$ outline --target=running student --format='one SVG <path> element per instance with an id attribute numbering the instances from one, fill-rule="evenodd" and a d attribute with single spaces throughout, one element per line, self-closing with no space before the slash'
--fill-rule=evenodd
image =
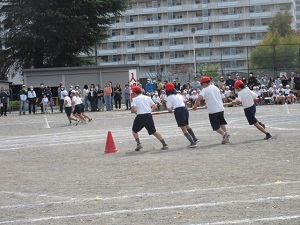
<path id="1" fill-rule="evenodd" d="M 194 148 L 198 145 L 196 143 L 200 141 L 195 137 L 193 130 L 189 126 L 189 113 L 186 107 L 182 96 L 177 94 L 177 91 L 176 91 L 173 83 L 169 82 L 165 85 L 165 87 L 167 98 L 167 110 L 172 113 L 174 109 L 174 114 L 178 127 L 180 127 L 185 137 L 190 141 L 190 145 L 186 146 L 189 148 Z"/>
<path id="2" fill-rule="evenodd" d="M 148 132 L 149 135 L 154 135 L 162 144 L 163 145 L 161 149 L 164 150 L 168 149 L 168 145 L 165 142 L 161 135 L 156 130 L 151 112 L 156 110 L 156 105 L 152 100 L 152 99 L 144 95 L 142 95 L 142 91 L 140 87 L 135 85 L 132 89 L 133 94 L 134 93 L 135 97 L 132 102 L 131 107 L 131 111 L 132 113 L 136 113 L 137 115 L 134 120 L 132 128 L 132 133 L 135 140 L 137 144 L 135 151 L 140 151 L 143 147 L 139 139 L 139 137 L 138 132 L 144 128 L 145 127 Z"/>
<path id="3" fill-rule="evenodd" d="M 81 107 L 77 97 L 76 96 L 76 91 L 74 90 L 72 90 L 70 94 L 71 96 L 72 103 L 73 109 L 73 115 L 83 123 L 87 123 L 86 122 L 82 115 L 81 114 Z"/>
<path id="4" fill-rule="evenodd" d="M 259 96 L 248 88 L 246 88 L 244 84 L 241 80 L 237 80 L 234 85 L 234 87 L 238 92 L 238 96 L 234 103 L 243 105 L 245 115 L 248 121 L 249 125 L 253 125 L 259 130 L 266 135 L 265 140 L 269 140 L 272 136 L 265 129 L 265 125 L 260 122 L 255 116 L 256 112 L 256 106 L 253 99 L 258 97 Z"/>
<path id="5" fill-rule="evenodd" d="M 74 118 L 71 116 L 72 112 L 72 105 L 70 97 L 68 96 L 68 92 L 65 90 L 61 93 L 64 97 L 64 102 L 63 106 L 65 110 L 65 112 L 69 121 L 69 125 L 72 125 L 72 120 L 76 121 L 76 124 L 74 125 L 78 125 L 79 121 L 79 120 Z"/>
<path id="6" fill-rule="evenodd" d="M 93 121 L 92 120 L 92 118 L 91 118 L 85 114 L 84 105 L 84 104 L 80 96 L 79 97 L 79 92 L 77 91 L 75 91 L 75 94 L 77 98 L 78 102 L 80 106 L 81 111 L 81 115 L 84 119 L 88 119 L 89 122 Z"/>
<path id="7" fill-rule="evenodd" d="M 200 102 L 200 101 L 204 99 L 209 113 L 209 118 L 211 125 L 212 129 L 218 133 L 223 136 L 221 143 L 225 144 L 230 141 L 229 140 L 230 135 L 227 132 L 226 125 L 227 123 L 224 117 L 224 108 L 219 88 L 211 84 L 211 78 L 207 76 L 203 76 L 200 81 L 201 84 L 203 88 L 194 105 L 193 108 L 196 109 Z"/>

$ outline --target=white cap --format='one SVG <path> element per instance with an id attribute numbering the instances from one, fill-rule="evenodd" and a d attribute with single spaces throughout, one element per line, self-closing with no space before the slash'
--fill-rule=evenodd
<path id="1" fill-rule="evenodd" d="M 68 92 L 67 91 L 63 91 L 62 94 L 63 96 L 67 96 L 68 94 Z"/>

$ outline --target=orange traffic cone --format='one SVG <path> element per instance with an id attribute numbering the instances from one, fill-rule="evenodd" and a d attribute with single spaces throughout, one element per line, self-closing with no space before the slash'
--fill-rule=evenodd
<path id="1" fill-rule="evenodd" d="M 116 148 L 111 132 L 112 131 L 108 131 L 108 133 L 106 143 L 105 149 L 104 153 L 114 153 L 118 151 Z"/>

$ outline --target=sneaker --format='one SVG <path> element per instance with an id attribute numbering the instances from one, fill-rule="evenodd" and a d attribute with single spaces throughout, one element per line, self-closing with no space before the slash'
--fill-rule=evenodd
<path id="1" fill-rule="evenodd" d="M 264 140 L 268 140 L 269 139 L 273 137 L 269 134 L 271 133 L 267 133 L 265 138 L 264 139 Z"/>
<path id="2" fill-rule="evenodd" d="M 71 121 L 67 126 L 72 126 L 72 125 Z"/>
<path id="3" fill-rule="evenodd" d="M 140 144 L 139 143 L 135 149 L 135 151 L 139 151 L 144 147 Z"/>
<path id="4" fill-rule="evenodd" d="M 163 145 L 163 147 L 161 149 L 161 150 L 165 150 L 169 149 L 167 144 Z"/>
<path id="5" fill-rule="evenodd" d="M 195 143 L 193 143 L 189 145 L 188 144 L 187 148 L 193 148 L 197 147 L 197 144 Z"/>
<path id="6" fill-rule="evenodd" d="M 89 117 L 88 122 L 91 122 L 92 120 L 92 118 L 90 118 Z"/>
<path id="7" fill-rule="evenodd" d="M 265 129 L 266 128 L 265 125 L 266 124 L 264 124 L 260 122 L 259 121 L 259 125 L 263 127 Z"/>
<path id="8" fill-rule="evenodd" d="M 78 125 L 80 121 L 78 120 L 76 120 L 76 122 L 75 126 L 77 126 Z"/>
<path id="9" fill-rule="evenodd" d="M 223 139 L 221 143 L 224 144 L 228 143 L 229 141 L 229 139 L 230 135 L 226 133 L 223 135 Z"/>
<path id="10" fill-rule="evenodd" d="M 193 141 L 197 144 L 198 142 L 199 144 L 199 139 L 197 139 Z"/>

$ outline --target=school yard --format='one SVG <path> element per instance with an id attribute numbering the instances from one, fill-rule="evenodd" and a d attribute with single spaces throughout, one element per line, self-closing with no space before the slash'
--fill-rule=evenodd
<path id="1" fill-rule="evenodd" d="M 0 117 L 1 136 L 0 134 L 0 224 L 31 224 L 38 225 L 51 224 L 72 225 L 77 224 L 108 225 L 112 224 L 123 225 L 186 225 L 261 224 L 300 224 L 300 141 L 299 137 L 300 127 L 300 104 L 291 105 L 266 105 L 257 107 L 257 117 L 265 123 L 273 138 L 267 141 L 263 140 L 264 135 L 247 123 L 242 107 L 225 108 L 225 116 L 231 136 L 229 144 L 221 145 L 221 136 L 211 130 L 206 109 L 189 112 L 191 125 L 200 142 L 196 149 L 187 149 L 188 142 L 176 125 L 173 114 L 154 115 L 157 129 L 163 136 L 169 145 L 170 150 L 160 150 L 161 145 L 153 136 L 149 136 L 144 129 L 140 134 L 140 138 L 144 148 L 139 152 L 134 152 L 135 144 L 131 134 L 131 126 L 135 115 L 126 111 L 100 112 L 88 113 L 94 119 L 91 123 L 68 127 L 65 113 L 26 115 L 10 114 L 6 117 Z M 104 153 L 108 130 L 111 131 L 118 153 Z"/>

